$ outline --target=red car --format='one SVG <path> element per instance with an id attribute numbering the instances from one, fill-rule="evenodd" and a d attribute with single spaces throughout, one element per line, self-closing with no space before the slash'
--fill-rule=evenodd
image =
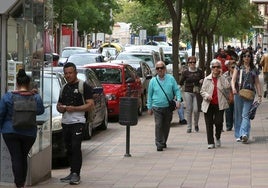
<path id="1" fill-rule="evenodd" d="M 128 64 L 102 63 L 91 63 L 93 64 L 88 64 L 83 67 L 87 68 L 91 68 L 93 70 L 100 81 L 104 89 L 105 94 L 108 102 L 108 117 L 119 117 L 119 105 L 120 97 L 138 97 L 138 102 L 137 111 L 138 115 L 142 115 L 142 95 L 141 97 L 142 90 L 142 86 L 141 81 L 134 68 Z"/>

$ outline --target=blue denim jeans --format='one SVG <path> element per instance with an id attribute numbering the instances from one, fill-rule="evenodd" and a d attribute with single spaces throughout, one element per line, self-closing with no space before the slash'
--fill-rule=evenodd
<path id="1" fill-rule="evenodd" d="M 250 135 L 250 120 L 248 116 L 248 113 L 253 102 L 253 100 L 246 100 L 242 98 L 238 95 L 234 95 L 234 111 L 235 121 L 234 125 L 235 131 L 235 137 L 236 139 L 241 137 L 242 136 L 246 135 L 248 138 Z"/>
<path id="2" fill-rule="evenodd" d="M 233 128 L 234 120 L 234 104 L 229 104 L 229 108 L 225 110 L 225 117 L 226 125 L 226 129 L 231 129 Z"/>
<path id="3" fill-rule="evenodd" d="M 184 104 L 183 102 L 180 104 L 180 108 L 177 110 L 180 121 L 184 120 L 185 119 L 184 116 Z"/>

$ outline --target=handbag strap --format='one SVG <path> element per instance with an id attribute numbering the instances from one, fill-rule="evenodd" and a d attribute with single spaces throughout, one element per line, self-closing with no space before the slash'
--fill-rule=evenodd
<path id="1" fill-rule="evenodd" d="M 250 72 L 246 73 L 246 77 L 243 83 L 242 85 L 242 83 L 243 69 L 240 69 L 239 81 L 240 89 L 244 88 L 246 82 L 247 82 L 249 75 Z"/>
<path id="2" fill-rule="evenodd" d="M 168 101 L 170 101 L 167 95 L 163 89 L 156 76 L 155 78 L 158 83 L 160 87 L 164 93 Z"/>

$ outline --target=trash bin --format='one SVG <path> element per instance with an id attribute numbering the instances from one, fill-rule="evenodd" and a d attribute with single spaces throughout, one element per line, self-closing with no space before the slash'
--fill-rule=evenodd
<path id="1" fill-rule="evenodd" d="M 138 113 L 137 109 L 138 103 L 138 98 L 134 97 L 122 97 L 120 98 L 119 109 L 119 123 L 122 125 L 137 125 L 138 119 Z"/>

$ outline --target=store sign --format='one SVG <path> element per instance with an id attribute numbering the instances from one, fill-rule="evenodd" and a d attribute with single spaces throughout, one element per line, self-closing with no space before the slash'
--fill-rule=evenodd
<path id="1" fill-rule="evenodd" d="M 5 13 L 10 9 L 12 9 L 10 8 L 16 4 L 16 3 L 20 1 L 21 0 L 0 0 L 0 6 L 1 4 L 0 9 L 0 14 L 4 14 Z"/>

